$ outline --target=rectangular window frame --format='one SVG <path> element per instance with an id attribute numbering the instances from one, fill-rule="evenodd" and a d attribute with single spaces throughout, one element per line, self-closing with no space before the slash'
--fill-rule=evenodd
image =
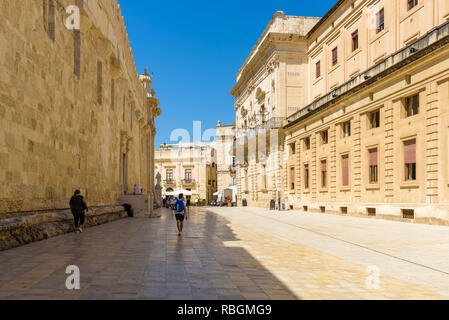
<path id="1" fill-rule="evenodd" d="M 295 171 L 295 167 L 293 166 L 291 167 L 290 168 L 290 191 L 294 191 L 295 189 L 295 173 L 296 175 Z"/>
<path id="2" fill-rule="evenodd" d="M 316 79 L 320 78 L 321 76 L 321 61 L 317 61 L 319 62 L 316 62 Z"/>
<path id="3" fill-rule="evenodd" d="M 420 107 L 420 95 L 421 94 L 418 93 L 414 94 L 404 98 L 403 103 L 403 118 L 409 118 L 414 116 L 419 115 Z"/>
<path id="4" fill-rule="evenodd" d="M 407 8 L 409 12 L 411 10 L 418 5 L 418 0 L 407 0 Z"/>
<path id="5" fill-rule="evenodd" d="M 417 171 L 417 139 L 418 138 L 414 137 L 413 138 L 409 138 L 405 139 L 402 140 L 403 160 L 404 170 L 403 182 L 407 184 L 416 183 L 418 182 Z M 406 147 L 407 143 L 411 142 L 414 141 L 414 145 L 415 153 L 413 157 L 414 158 L 414 162 L 410 162 L 407 160 Z"/>
<path id="6" fill-rule="evenodd" d="M 173 182 L 174 180 L 174 170 L 172 169 L 166 169 L 166 180 L 169 182 Z"/>
<path id="7" fill-rule="evenodd" d="M 358 29 L 351 34 L 351 38 L 352 52 L 353 52 L 359 49 L 359 36 Z"/>
<path id="8" fill-rule="evenodd" d="M 321 161 L 320 159 L 321 169 L 321 189 L 327 189 L 328 185 L 327 168 L 327 159 L 322 159 Z M 324 166 L 326 169 L 327 170 L 323 170 Z"/>
<path id="9" fill-rule="evenodd" d="M 327 145 L 329 142 L 329 130 L 327 129 L 328 130 L 324 130 L 320 132 L 320 137 L 321 145 Z"/>
<path id="10" fill-rule="evenodd" d="M 332 66 L 336 66 L 338 63 L 338 46 L 333 49 L 332 50 Z"/>
<path id="11" fill-rule="evenodd" d="M 375 129 L 380 127 L 380 108 L 369 112 L 368 115 L 369 129 Z"/>
<path id="12" fill-rule="evenodd" d="M 309 164 L 304 164 L 304 188 L 307 190 L 309 190 L 310 186 L 310 173 Z"/>
<path id="13" fill-rule="evenodd" d="M 186 168 L 185 171 L 185 180 L 188 181 L 192 181 L 193 179 L 192 169 L 190 168 Z"/>
<path id="14" fill-rule="evenodd" d="M 306 151 L 311 149 L 311 141 L 310 137 L 310 136 L 303 139 L 304 147 L 304 148 Z"/>
<path id="15" fill-rule="evenodd" d="M 376 15 L 376 33 L 379 33 L 383 31 L 385 27 L 384 12 L 384 8 L 382 8 Z"/>
<path id="16" fill-rule="evenodd" d="M 341 124 L 341 135 L 343 139 L 350 137 L 351 137 L 352 134 L 351 129 L 351 120 L 347 120 Z"/>
<path id="17" fill-rule="evenodd" d="M 344 189 L 350 189 L 351 184 L 350 173 L 351 168 L 350 167 L 350 155 L 349 153 L 345 153 L 340 155 L 341 171 L 341 188 Z M 347 184 L 345 184 L 345 173 L 343 164 L 344 162 L 343 158 L 347 158 Z"/>
<path id="18" fill-rule="evenodd" d="M 368 176 L 368 181 L 369 185 L 379 185 L 379 146 L 374 146 L 376 147 L 372 147 L 368 148 L 368 165 L 369 169 Z M 377 157 L 376 161 L 376 165 L 371 164 L 371 151 L 372 151 L 375 150 Z"/>

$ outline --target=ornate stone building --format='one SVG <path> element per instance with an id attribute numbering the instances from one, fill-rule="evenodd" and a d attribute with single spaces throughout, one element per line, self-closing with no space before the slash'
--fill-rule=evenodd
<path id="1" fill-rule="evenodd" d="M 154 140 L 155 130 L 154 119 L 162 112 L 157 107 L 159 102 L 151 88 L 151 77 L 147 75 L 138 76 L 120 7 L 115 0 L 94 1 L 90 0 L 47 0 L 41 1 L 29 0 L 19 1 L 5 0 L 0 3 L 0 214 L 27 211 L 61 209 L 68 207 L 68 200 L 76 189 L 81 189 L 91 206 L 102 206 L 115 205 L 119 196 L 127 190 L 132 191 L 134 184 L 141 184 L 152 202 L 154 187 Z M 80 30 L 68 27 L 67 18 L 77 10 L 70 6 L 75 4 L 80 10 Z"/>
<path id="2" fill-rule="evenodd" d="M 202 142 L 200 143 L 182 143 L 175 145 L 161 145 L 159 149 L 155 151 L 155 161 L 156 181 L 161 181 L 162 192 L 162 196 L 165 197 L 167 192 L 182 190 L 187 190 L 192 192 L 192 201 L 194 202 L 199 199 L 206 200 L 207 205 L 214 199 L 213 195 L 217 190 L 217 155 L 214 147 L 214 143 Z"/>
<path id="3" fill-rule="evenodd" d="M 235 125 L 222 125 L 219 120 L 216 128 L 215 147 L 217 158 L 217 190 L 225 189 L 227 187 L 236 185 L 236 158 L 234 155 L 234 151 Z"/>
<path id="4" fill-rule="evenodd" d="M 308 60 L 307 53 L 307 42 L 306 35 L 319 18 L 285 16 L 283 12 L 277 12 L 265 30 L 237 75 L 237 83 L 230 92 L 236 99 L 235 103 L 236 117 L 236 146 L 238 199 L 247 201 L 248 205 L 267 206 L 270 200 L 280 198 L 283 187 L 283 181 L 282 170 L 284 137 L 281 129 L 284 120 L 298 110 L 300 106 L 308 101 L 305 88 L 308 86 L 307 77 L 301 76 L 306 73 Z"/>
<path id="5" fill-rule="evenodd" d="M 390 1 L 340 0 L 304 36 L 306 47 L 304 55 L 306 61 L 297 81 L 306 83 L 302 88 L 304 100 L 297 104 L 297 110 L 286 117 L 280 132 L 284 146 L 281 164 L 277 173 L 282 175 L 283 202 L 285 207 L 327 213 L 359 215 L 420 222 L 449 224 L 449 218 L 449 84 L 449 0 L 394 0 Z M 265 61 L 259 69 L 269 68 L 269 63 Z M 237 119 L 246 120 L 237 109 Z M 240 100 L 237 94 L 236 107 L 240 108 Z M 257 205 L 268 206 L 265 199 Z M 281 94 L 288 98 L 288 93 L 284 90 Z M 246 85 L 244 90 L 250 90 L 251 86 Z M 259 91 L 257 83 L 254 90 Z"/>

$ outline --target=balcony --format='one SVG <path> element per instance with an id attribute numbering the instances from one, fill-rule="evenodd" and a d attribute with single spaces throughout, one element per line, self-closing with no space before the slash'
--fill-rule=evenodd
<path id="1" fill-rule="evenodd" d="M 182 181 L 182 185 L 189 186 L 195 185 L 196 183 L 197 182 L 193 179 L 183 179 Z"/>
<path id="2" fill-rule="evenodd" d="M 176 181 L 174 180 L 164 180 L 164 184 L 168 186 L 176 186 Z"/>

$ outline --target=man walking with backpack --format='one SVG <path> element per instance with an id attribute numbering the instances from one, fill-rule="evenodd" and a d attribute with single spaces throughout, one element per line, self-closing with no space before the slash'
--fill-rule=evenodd
<path id="1" fill-rule="evenodd" d="M 175 215 L 177 223 L 178 231 L 178 236 L 182 236 L 183 227 L 183 223 L 184 219 L 188 219 L 187 213 L 185 209 L 185 203 L 183 194 L 180 194 L 175 204 L 176 215 Z"/>

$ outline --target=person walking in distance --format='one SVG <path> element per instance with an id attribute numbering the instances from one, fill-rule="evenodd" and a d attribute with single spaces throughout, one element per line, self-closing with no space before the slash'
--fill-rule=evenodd
<path id="1" fill-rule="evenodd" d="M 188 216 L 185 207 L 184 195 L 180 194 L 177 200 L 176 199 L 175 208 L 176 213 L 175 215 L 177 223 L 178 231 L 178 236 L 182 235 L 184 219 L 188 220 Z"/>
<path id="2" fill-rule="evenodd" d="M 187 213 L 190 214 L 191 196 L 187 196 L 186 199 L 186 201 Z"/>
<path id="3" fill-rule="evenodd" d="M 80 190 L 76 190 L 74 194 L 70 200 L 70 206 L 72 213 L 74 217 L 74 221 L 76 232 L 83 232 L 83 229 L 85 221 L 85 210 L 87 211 L 89 210 L 86 202 L 81 194 Z"/>

